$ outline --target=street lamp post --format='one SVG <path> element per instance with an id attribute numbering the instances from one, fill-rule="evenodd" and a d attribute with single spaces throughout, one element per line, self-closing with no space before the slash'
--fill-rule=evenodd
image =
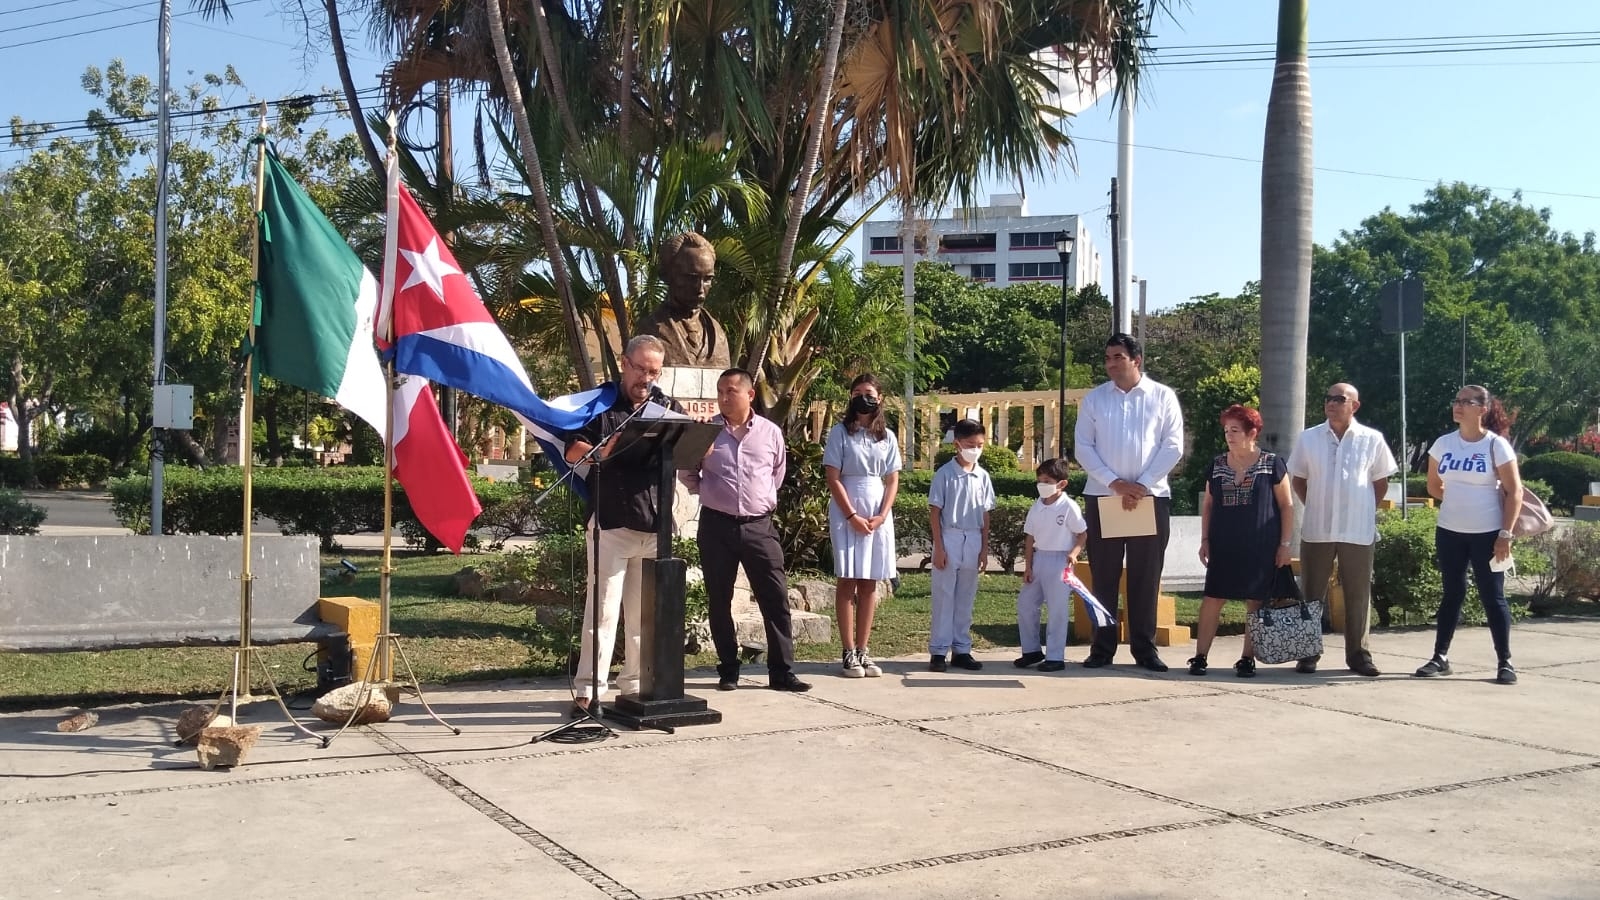
<path id="1" fill-rule="evenodd" d="M 1055 243 L 1061 265 L 1062 289 L 1061 331 L 1059 353 L 1058 433 L 1057 455 L 1064 457 L 1066 444 L 1065 405 L 1067 370 L 1067 326 L 1069 306 L 1069 295 L 1071 287 L 1070 266 L 1074 238 L 1071 233 L 1063 231 L 1057 234 Z"/>

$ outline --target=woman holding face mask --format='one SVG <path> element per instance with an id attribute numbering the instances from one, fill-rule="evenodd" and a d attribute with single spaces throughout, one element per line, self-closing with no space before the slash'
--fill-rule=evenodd
<path id="1" fill-rule="evenodd" d="M 882 671 L 871 659 L 868 645 L 875 612 L 877 582 L 895 576 L 896 554 L 892 514 L 901 462 L 897 438 L 886 426 L 876 377 L 862 373 L 851 383 L 851 398 L 843 420 L 831 429 L 824 448 L 823 461 L 830 495 L 829 520 L 836 579 L 836 615 L 842 648 L 842 676 L 854 678 L 880 676 Z"/>

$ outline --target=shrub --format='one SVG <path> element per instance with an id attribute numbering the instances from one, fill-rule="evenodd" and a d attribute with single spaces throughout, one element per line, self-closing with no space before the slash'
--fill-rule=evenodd
<path id="1" fill-rule="evenodd" d="M 831 569 L 831 541 L 829 536 L 827 512 L 829 496 L 822 459 L 822 445 L 792 436 L 787 442 L 788 461 L 785 480 L 778 490 L 778 503 L 773 516 L 773 523 L 790 570 L 817 569 Z"/>
<path id="2" fill-rule="evenodd" d="M 1037 477 L 1033 472 L 1018 469 L 1004 472 L 990 472 L 996 495 L 1000 497 L 1011 496 L 1033 499 L 1037 497 L 1036 487 Z M 901 470 L 900 475 L 900 493 L 920 495 L 925 498 L 929 490 L 934 471 L 917 469 L 919 470 Z M 1079 469 L 1072 469 L 1068 477 L 1068 493 L 1077 496 L 1081 495 L 1087 479 L 1086 473 Z"/>
<path id="3" fill-rule="evenodd" d="M 520 581 L 534 590 L 565 598 L 582 596 L 586 590 L 588 572 L 585 539 L 581 533 L 562 533 L 544 536 L 535 542 L 506 552 L 489 556 L 475 566 L 488 584 L 498 586 Z"/>
<path id="4" fill-rule="evenodd" d="M 33 474 L 32 460 L 24 460 L 18 456 L 0 456 L 0 488 L 7 487 L 13 487 L 20 488 L 31 487 L 37 484 Z"/>
<path id="5" fill-rule="evenodd" d="M 1436 509 L 1410 509 L 1408 517 L 1402 518 L 1398 510 L 1380 512 L 1378 523 L 1379 536 L 1375 554 L 1372 592 L 1373 602 L 1381 626 L 1389 626 L 1397 611 L 1403 624 L 1425 623 L 1436 617 L 1442 598 L 1442 581 L 1435 554 Z M 1512 548 L 1519 574 L 1534 575 L 1547 568 L 1542 551 L 1534 542 L 1517 542 Z M 1469 571 L 1467 596 L 1463 606 L 1462 624 L 1482 624 L 1487 620 L 1474 581 Z M 1524 608 L 1512 605 L 1513 618 L 1526 614 Z"/>
<path id="6" fill-rule="evenodd" d="M 265 517 L 277 523 L 281 534 L 316 534 L 324 550 L 333 550 L 335 535 L 381 530 L 383 522 L 383 469 L 367 467 L 293 468 L 282 469 L 258 467 L 253 472 L 253 520 Z M 239 534 L 243 524 L 243 493 L 242 470 L 233 466 L 202 470 L 170 466 L 163 471 L 164 533 Z M 122 525 L 142 534 L 150 532 L 150 478 L 142 475 L 111 480 L 112 510 Z M 403 537 L 434 549 L 439 545 L 418 524 L 398 485 L 394 494 L 394 524 Z M 486 512 L 522 493 L 521 486 L 474 479 L 474 488 Z"/>
<path id="7" fill-rule="evenodd" d="M 1005 572 L 1016 572 L 1015 566 L 1021 556 L 1025 535 L 1023 530 L 1028 511 L 1037 497 L 1033 499 L 1014 497 L 999 497 L 990 518 L 989 553 L 998 559 Z M 896 500 L 894 511 L 895 520 L 896 553 L 900 556 L 923 556 L 931 559 L 933 547 L 926 496 L 902 494 Z"/>
<path id="8" fill-rule="evenodd" d="M 1518 554 L 1518 574 L 1537 575 L 1537 580 L 1529 611 L 1538 616 L 1552 599 L 1572 600 L 1583 598 L 1600 599 L 1600 523 L 1576 522 L 1569 526 L 1555 529 L 1529 542 L 1531 552 L 1541 554 L 1546 564 L 1542 572 L 1524 571 L 1522 554 Z"/>
<path id="9" fill-rule="evenodd" d="M 25 500 L 18 491 L 0 489 L 0 534 L 13 535 L 28 535 L 37 534 L 47 515 L 44 509 Z"/>
<path id="10" fill-rule="evenodd" d="M 1014 472 L 1019 470 L 1016 453 L 1005 446 L 995 443 L 985 443 L 980 456 L 980 464 L 992 474 L 1002 472 Z M 955 444 L 949 443 L 941 446 L 937 451 L 935 457 L 935 465 L 936 469 L 955 456 Z"/>
<path id="11" fill-rule="evenodd" d="M 47 454 L 39 457 L 35 462 L 35 472 L 41 484 L 47 487 L 89 487 L 104 484 L 110 474 L 111 466 L 110 460 L 98 454 L 86 453 L 71 455 Z"/>
<path id="12" fill-rule="evenodd" d="M 1583 496 L 1588 493 L 1589 483 L 1600 482 L 1600 459 L 1582 454 L 1562 451 L 1534 457 L 1522 464 L 1521 473 L 1524 479 L 1541 481 L 1549 485 L 1550 493 L 1547 501 L 1551 506 L 1569 510 L 1581 504 Z"/>

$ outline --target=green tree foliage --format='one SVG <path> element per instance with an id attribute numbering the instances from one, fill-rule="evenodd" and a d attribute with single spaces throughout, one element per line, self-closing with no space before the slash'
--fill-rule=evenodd
<path id="1" fill-rule="evenodd" d="M 1398 338 L 1381 333 L 1378 293 L 1385 280 L 1411 275 L 1422 278 L 1426 292 L 1424 327 L 1407 335 L 1408 416 L 1415 462 L 1422 451 L 1417 443 L 1453 429 L 1448 402 L 1461 383 L 1482 383 L 1503 399 L 1515 416 L 1511 438 L 1517 442 L 1542 434 L 1571 435 L 1584 425 L 1600 400 L 1600 368 L 1591 363 L 1600 346 L 1591 326 L 1600 312 L 1600 259 L 1592 233 L 1579 239 L 1549 227 L 1549 212 L 1524 205 L 1519 197 L 1501 200 L 1487 190 L 1458 183 L 1434 187 L 1406 215 L 1387 209 L 1367 219 L 1328 248 L 1317 247 L 1313 284 L 1311 336 L 1312 370 L 1327 380 L 1348 380 L 1362 390 L 1362 418 L 1397 440 L 1400 432 Z M 1314 397 L 1328 385 L 1312 381 L 1307 390 Z"/>
<path id="2" fill-rule="evenodd" d="M 89 114 L 90 138 L 49 137 L 45 129 L 14 120 L 11 141 L 32 151 L 23 161 L 0 175 L 0 354 L 5 363 L 0 379 L 16 410 L 71 413 L 74 420 L 117 430 L 115 464 L 120 468 L 135 457 L 136 439 L 149 428 L 154 278 L 155 139 L 150 130 L 118 123 L 155 117 L 156 83 L 113 60 L 105 69 L 88 68 L 81 83 L 97 106 Z M 179 433 L 179 442 L 197 462 L 219 459 L 239 408 L 245 370 L 241 348 L 250 315 L 250 242 L 254 217 L 250 179 L 254 117 L 235 118 L 219 111 L 225 95 L 246 93 L 242 81 L 232 68 L 173 93 L 174 111 L 195 114 L 174 135 L 170 151 L 167 347 L 167 381 L 194 385 L 197 417 L 194 439 Z M 268 133 L 312 195 L 327 201 L 334 185 L 351 177 L 356 142 L 305 126 L 311 109 L 279 106 Z M 275 395 L 266 412 L 275 417 Z"/>

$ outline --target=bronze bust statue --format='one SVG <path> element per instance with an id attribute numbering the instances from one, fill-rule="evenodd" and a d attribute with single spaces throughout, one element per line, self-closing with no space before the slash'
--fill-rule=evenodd
<path id="1" fill-rule="evenodd" d="M 638 333 L 656 336 L 666 345 L 665 364 L 669 366 L 693 366 L 726 369 L 732 364 L 724 328 L 704 309 L 704 302 L 713 279 L 716 255 L 710 242 L 698 233 L 688 232 L 662 241 L 658 255 L 659 271 L 667 287 L 667 300 L 638 325 Z"/>

